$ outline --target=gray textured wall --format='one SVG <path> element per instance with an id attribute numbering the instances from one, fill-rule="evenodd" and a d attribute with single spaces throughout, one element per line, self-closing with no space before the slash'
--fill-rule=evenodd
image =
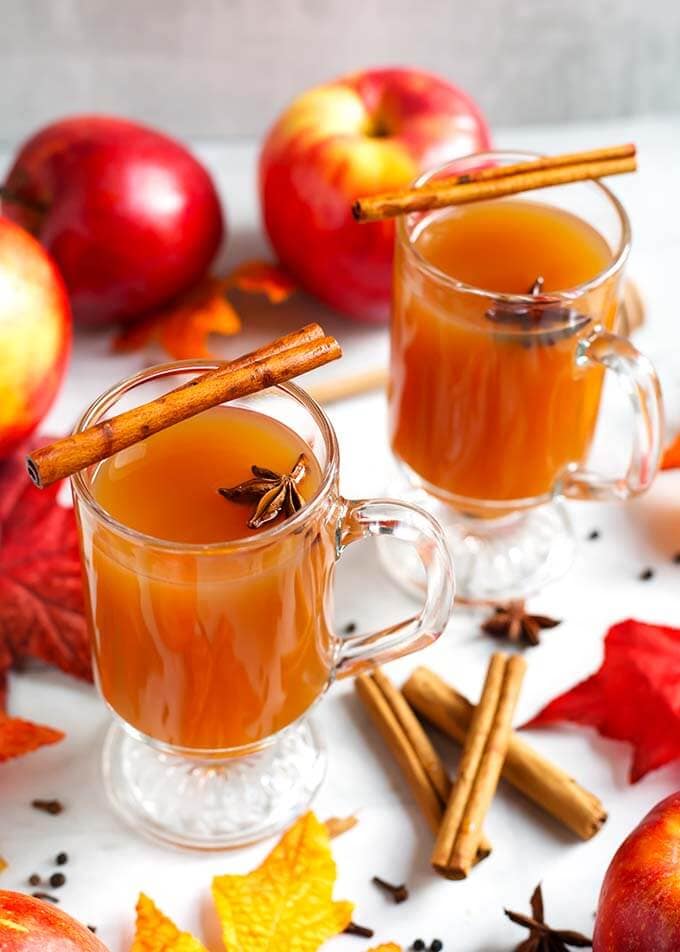
<path id="1" fill-rule="evenodd" d="M 54 115 L 84 110 L 112 111 L 151 121 L 183 136 L 235 136 L 260 134 L 276 113 L 297 91 L 341 72 L 374 64 L 412 64 L 437 70 L 467 88 L 478 99 L 494 123 L 509 124 L 680 110 L 680 0 L 0 0 L 0 140 L 12 141 Z"/>

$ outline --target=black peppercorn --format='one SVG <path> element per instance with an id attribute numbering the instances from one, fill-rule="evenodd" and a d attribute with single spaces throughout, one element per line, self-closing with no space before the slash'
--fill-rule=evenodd
<path id="1" fill-rule="evenodd" d="M 68 861 L 68 854 L 65 852 L 61 852 L 56 856 L 55 861 L 56 865 L 65 865 Z"/>
<path id="2" fill-rule="evenodd" d="M 443 942 L 438 939 L 434 939 L 430 946 L 430 952 L 440 952 L 443 948 Z"/>
<path id="3" fill-rule="evenodd" d="M 416 939 L 412 945 L 412 949 L 416 952 L 422 952 L 422 950 L 425 950 L 426 946 L 425 942 L 421 939 Z"/>
<path id="4" fill-rule="evenodd" d="M 29 875 L 28 883 L 32 886 L 40 885 L 41 881 L 41 877 L 36 873 Z"/>
<path id="5" fill-rule="evenodd" d="M 600 537 L 600 531 L 597 529 L 593 529 L 589 534 L 587 538 L 588 538 L 589 541 L 593 541 L 599 539 Z"/>
<path id="6" fill-rule="evenodd" d="M 648 567 L 641 571 L 639 575 L 639 579 L 643 581 L 647 581 L 653 578 L 655 573 L 653 569 Z"/>
<path id="7" fill-rule="evenodd" d="M 66 878 L 64 874 L 60 872 L 55 872 L 50 876 L 49 881 L 50 886 L 54 888 L 58 888 L 64 885 L 66 881 Z"/>

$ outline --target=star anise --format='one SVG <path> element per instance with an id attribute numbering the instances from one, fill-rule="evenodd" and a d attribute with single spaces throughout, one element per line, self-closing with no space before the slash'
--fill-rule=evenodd
<path id="1" fill-rule="evenodd" d="M 281 474 L 267 468 L 254 465 L 250 467 L 254 477 L 233 487 L 219 488 L 218 492 L 226 498 L 237 503 L 257 503 L 255 510 L 248 522 L 249 528 L 258 528 L 274 520 L 283 512 L 287 518 L 302 508 L 305 501 L 298 487 L 299 482 L 304 478 L 308 463 L 305 455 L 301 454 L 290 473 Z"/>
<path id="2" fill-rule="evenodd" d="M 592 940 L 580 933 L 574 931 L 553 929 L 545 924 L 542 891 L 539 883 L 531 897 L 532 917 L 505 909 L 505 914 L 513 922 L 528 929 L 530 933 L 528 938 L 515 947 L 515 952 L 568 952 L 569 948 L 592 948 Z"/>
<path id="3" fill-rule="evenodd" d="M 560 620 L 537 614 L 531 614 L 526 611 L 524 599 L 519 599 L 496 605 L 493 613 L 481 626 L 483 631 L 494 636 L 503 637 L 514 643 L 535 646 L 540 643 L 540 630 L 552 628 L 560 624 Z"/>
<path id="4" fill-rule="evenodd" d="M 537 299 L 535 304 L 506 301 L 499 303 L 486 310 L 486 317 L 493 323 L 514 327 L 522 331 L 540 331 L 532 336 L 519 335 L 518 340 L 525 346 L 529 346 L 533 343 L 551 345 L 563 337 L 568 337 L 584 328 L 590 322 L 590 318 L 572 309 L 558 305 L 549 295 L 543 300 L 544 276 L 538 275 L 527 293 Z"/>

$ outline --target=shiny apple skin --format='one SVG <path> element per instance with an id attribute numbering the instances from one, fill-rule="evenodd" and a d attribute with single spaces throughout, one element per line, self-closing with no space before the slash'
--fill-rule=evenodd
<path id="1" fill-rule="evenodd" d="M 601 890 L 593 939 L 593 952 L 680 952 L 680 790 L 654 807 L 621 845 L 610 864 Z"/>
<path id="2" fill-rule="evenodd" d="M 87 928 L 48 902 L 24 894 L 0 890 L 0 952 L 107 952 L 106 946 Z"/>
<path id="3" fill-rule="evenodd" d="M 34 233 L 55 260 L 67 285 L 76 322 L 89 325 L 131 320 L 163 304 L 190 287 L 205 273 L 223 238 L 224 224 L 219 198 L 209 174 L 183 145 L 155 130 L 121 118 L 95 115 L 66 118 L 44 128 L 22 145 L 5 183 L 4 212 Z"/>
<path id="4" fill-rule="evenodd" d="M 361 320 L 383 322 L 389 317 L 394 229 L 393 221 L 359 224 L 351 218 L 351 203 L 359 196 L 405 187 L 422 171 L 456 157 L 490 148 L 490 133 L 481 112 L 467 94 L 435 75 L 410 69 L 391 68 L 355 73 L 303 93 L 276 121 L 266 138 L 259 161 L 260 200 L 265 227 L 278 257 L 307 291 L 342 313 Z"/>
<path id="5" fill-rule="evenodd" d="M 66 289 L 55 266 L 37 240 L 21 227 L 0 216 L 0 459 L 8 455 L 21 444 L 45 416 L 61 386 L 71 349 L 72 335 L 72 317 Z"/>

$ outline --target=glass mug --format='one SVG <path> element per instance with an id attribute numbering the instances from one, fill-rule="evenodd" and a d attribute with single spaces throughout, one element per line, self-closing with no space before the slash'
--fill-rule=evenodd
<path id="1" fill-rule="evenodd" d="M 114 717 L 103 751 L 104 782 L 112 804 L 132 826 L 160 840 L 185 847 L 217 849 L 248 843 L 282 828 L 305 809 L 324 776 L 325 754 L 307 714 L 334 679 L 354 675 L 369 663 L 381 663 L 424 646 L 440 636 L 450 616 L 454 590 L 451 561 L 443 534 L 432 517 L 414 506 L 389 500 L 346 501 L 338 491 L 339 452 L 336 436 L 323 410 L 303 390 L 289 383 L 229 404 L 257 410 L 284 424 L 304 439 L 319 463 L 323 477 L 314 499 L 292 517 L 243 540 L 210 544 L 183 544 L 146 536 L 116 521 L 99 505 L 92 492 L 95 466 L 72 477 L 72 485 L 84 567 L 87 614 L 91 631 L 96 681 Z M 419 616 L 382 631 L 341 638 L 331 629 L 333 566 L 348 543 L 383 533 L 408 542 L 425 567 L 426 595 Z M 95 401 L 79 420 L 77 431 L 155 397 L 217 366 L 210 361 L 187 361 L 152 367 L 118 384 Z"/>
<path id="2" fill-rule="evenodd" d="M 570 565 L 574 547 L 573 533 L 561 499 L 625 499 L 647 490 L 658 468 L 663 424 L 660 388 L 653 368 L 628 340 L 614 334 L 630 240 L 630 224 L 620 201 L 599 181 L 540 190 L 525 196 L 557 216 L 566 211 L 602 237 L 608 247 L 607 264 L 592 280 L 564 290 L 533 294 L 500 294 L 467 284 L 440 270 L 422 254 L 416 242 L 442 211 L 402 215 L 396 229 L 389 396 L 390 442 L 401 473 L 389 492 L 416 502 L 435 515 L 445 529 L 455 563 L 458 595 L 475 601 L 525 596 L 561 575 Z M 587 458 L 598 418 L 604 370 L 610 369 L 620 378 L 632 401 L 632 454 L 625 475 L 611 479 L 588 470 Z M 416 187 L 484 165 L 516 163 L 536 157 L 522 153 L 492 152 L 456 160 L 418 178 Z M 389 558 L 388 568 L 406 587 L 413 587 L 413 563 L 406 555 Z M 460 235 L 465 238 L 463 216 Z"/>

